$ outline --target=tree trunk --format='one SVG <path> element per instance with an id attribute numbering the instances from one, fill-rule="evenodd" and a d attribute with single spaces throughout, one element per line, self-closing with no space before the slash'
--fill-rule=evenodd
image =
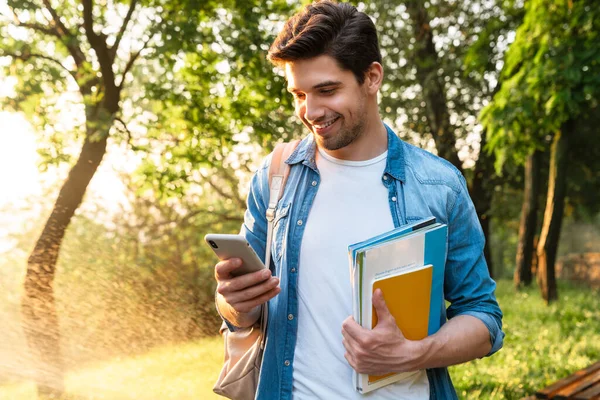
<path id="1" fill-rule="evenodd" d="M 532 261 L 534 249 L 534 239 L 537 222 L 538 202 L 540 187 L 540 162 L 541 152 L 536 150 L 529 155 L 525 167 L 525 181 L 517 251 L 515 272 L 514 273 L 514 285 L 518 290 L 523 286 L 530 286 L 532 279 Z"/>
<path id="2" fill-rule="evenodd" d="M 491 218 L 490 213 L 495 182 L 497 178 L 494 168 L 494 159 L 492 155 L 484 151 L 487 141 L 486 131 L 484 130 L 481 134 L 480 148 L 479 157 L 476 163 L 474 174 L 470 187 L 470 195 L 474 204 L 483 232 L 486 240 L 484 250 L 484 254 L 487 264 L 490 276 L 494 277 L 490 243 L 490 222 Z"/>
<path id="3" fill-rule="evenodd" d="M 462 173 L 462 164 L 459 160 L 454 133 L 450 129 L 450 123 L 449 114 L 446 102 L 446 94 L 444 88 L 444 84 L 438 75 L 439 61 L 433 41 L 433 35 L 430 25 L 429 17 L 423 3 L 419 0 L 413 0 L 404 2 L 412 21 L 415 40 L 416 52 L 415 62 L 417 71 L 417 78 L 422 88 L 428 122 L 439 156 L 449 161 Z"/>
<path id="4" fill-rule="evenodd" d="M 568 145 L 568 136 L 572 134 L 574 126 L 574 121 L 568 120 L 555 135 L 551 150 L 547 199 L 542 229 L 537 249 L 538 261 L 538 269 L 537 278 L 543 297 L 547 304 L 558 299 L 555 275 L 555 262 L 562 221 L 566 191 L 566 176 Z"/>
<path id="5" fill-rule="evenodd" d="M 81 203 L 87 187 L 98 167 L 106 151 L 108 131 L 104 121 L 95 122 L 87 120 L 88 130 L 78 161 L 70 171 L 67 179 L 61 189 L 51 214 L 27 262 L 27 270 L 24 283 L 24 294 L 22 300 L 23 328 L 31 349 L 40 362 L 36 370 L 36 379 L 39 394 L 59 398 L 64 392 L 64 367 L 60 347 L 60 330 L 53 289 L 53 284 L 60 247 L 66 230 L 75 211 Z M 100 132 L 98 128 L 104 128 Z"/>

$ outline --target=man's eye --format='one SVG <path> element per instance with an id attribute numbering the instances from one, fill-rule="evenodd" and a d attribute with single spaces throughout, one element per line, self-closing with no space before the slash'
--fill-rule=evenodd
<path id="1" fill-rule="evenodd" d="M 335 89 L 323 89 L 319 92 L 322 92 L 320 93 L 326 95 L 333 94 L 335 91 Z"/>
<path id="2" fill-rule="evenodd" d="M 299 94 L 295 94 L 293 95 L 295 99 L 299 100 L 304 99 L 305 95 L 303 94 L 297 93 Z"/>

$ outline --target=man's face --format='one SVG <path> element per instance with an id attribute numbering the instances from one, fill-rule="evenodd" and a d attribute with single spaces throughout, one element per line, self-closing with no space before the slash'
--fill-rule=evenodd
<path id="1" fill-rule="evenodd" d="M 361 135 L 364 129 L 367 113 L 366 104 L 367 94 L 364 85 L 360 85 L 351 71 L 341 69 L 332 57 L 324 55 L 309 59 L 286 63 L 285 70 L 289 90 L 294 96 L 296 114 L 313 134 L 318 145 L 327 150 L 338 150 L 348 145 Z"/>

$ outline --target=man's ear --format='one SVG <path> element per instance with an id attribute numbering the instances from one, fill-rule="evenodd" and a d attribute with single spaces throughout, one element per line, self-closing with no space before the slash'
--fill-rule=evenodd
<path id="1" fill-rule="evenodd" d="M 384 75 L 383 68 L 381 64 L 377 62 L 373 62 L 369 67 L 365 74 L 365 82 L 367 93 L 371 95 L 376 95 L 380 88 L 382 84 Z"/>

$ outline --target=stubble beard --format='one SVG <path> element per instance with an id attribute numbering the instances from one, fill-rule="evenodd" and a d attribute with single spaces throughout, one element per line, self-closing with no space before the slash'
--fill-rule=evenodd
<path id="1" fill-rule="evenodd" d="M 362 110 L 362 113 L 357 113 L 357 121 L 353 126 L 347 127 L 345 125 L 346 119 L 340 114 L 341 126 L 338 133 L 331 137 L 324 139 L 313 132 L 313 135 L 318 145 L 327 150 L 332 151 L 338 150 L 351 144 L 364 133 L 365 126 L 365 122 L 367 118 L 367 112 L 365 102 L 361 101 L 357 109 L 358 110 Z"/>
<path id="2" fill-rule="evenodd" d="M 342 125 L 338 133 L 332 137 L 324 139 L 313 133 L 317 141 L 324 149 L 332 151 L 338 150 L 347 146 L 354 142 L 358 137 L 360 137 L 364 129 L 364 121 L 360 120 L 354 126 L 347 128 L 343 126 L 344 120 L 342 120 Z"/>

